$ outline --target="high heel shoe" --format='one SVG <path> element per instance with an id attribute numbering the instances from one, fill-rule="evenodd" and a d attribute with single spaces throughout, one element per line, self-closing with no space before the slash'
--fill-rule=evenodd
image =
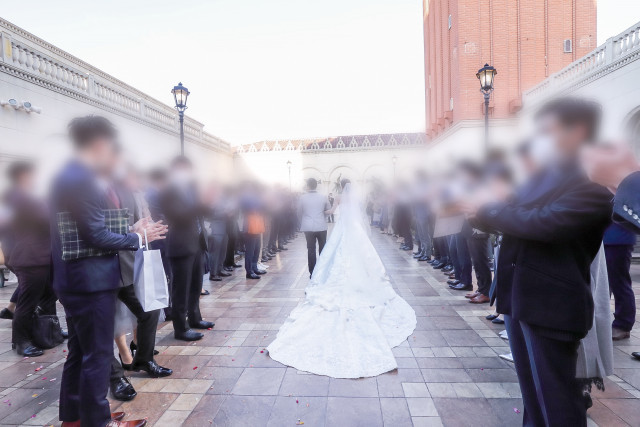
<path id="1" fill-rule="evenodd" d="M 121 356 L 119 355 L 120 362 L 124 370 L 128 371 L 132 371 L 132 362 L 131 364 L 127 364 L 123 363 Z"/>

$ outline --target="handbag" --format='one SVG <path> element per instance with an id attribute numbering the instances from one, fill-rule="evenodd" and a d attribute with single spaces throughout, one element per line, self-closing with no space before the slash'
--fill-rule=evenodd
<path id="1" fill-rule="evenodd" d="M 265 232 L 265 225 L 263 216 L 257 213 L 252 213 L 247 216 L 248 229 L 247 230 L 248 234 L 254 234 L 252 235 L 260 234 Z"/>
<path id="2" fill-rule="evenodd" d="M 32 340 L 34 345 L 43 349 L 51 349 L 62 343 L 64 340 L 60 323 L 57 315 L 43 315 L 41 307 L 37 307 L 34 313 L 33 320 L 33 335 Z"/>
<path id="3" fill-rule="evenodd" d="M 136 251 L 134 265 L 134 291 L 144 311 L 148 312 L 168 307 L 169 303 L 169 298 L 168 287 L 160 250 L 148 250 L 148 243 L 142 248 Z M 144 230 L 145 242 L 147 242 L 146 230 Z"/>

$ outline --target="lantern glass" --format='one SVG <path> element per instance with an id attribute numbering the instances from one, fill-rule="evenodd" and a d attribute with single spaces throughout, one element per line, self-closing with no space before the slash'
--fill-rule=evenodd
<path id="1" fill-rule="evenodd" d="M 493 88 L 494 77 L 497 73 L 494 67 L 492 67 L 487 64 L 481 69 L 480 69 L 476 75 L 480 82 L 481 90 L 486 91 L 491 91 Z"/>
<path id="2" fill-rule="evenodd" d="M 182 85 L 182 83 L 180 83 L 173 88 L 171 92 L 173 93 L 176 106 L 177 109 L 182 110 L 186 109 L 187 99 L 190 93 L 187 88 Z"/>

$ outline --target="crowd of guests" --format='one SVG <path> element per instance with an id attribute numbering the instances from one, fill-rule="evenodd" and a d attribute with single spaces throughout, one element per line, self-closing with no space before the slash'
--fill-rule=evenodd
<path id="1" fill-rule="evenodd" d="M 483 163 L 460 162 L 452 171 L 439 175 L 418 172 L 411 183 L 400 183 L 392 192 L 372 193 L 369 201 L 371 221 L 384 232 L 398 236 L 401 250 L 412 251 L 415 259 L 443 272 L 451 290 L 466 292 L 465 297 L 473 304 L 495 304 L 496 312 L 486 317 L 496 323 L 505 323 L 506 331 L 501 336 L 508 340 L 512 352 L 503 358 L 514 362 L 524 402 L 524 425 L 586 425 L 586 410 L 593 404 L 589 394 L 592 384 L 604 388 L 603 378 L 612 373 L 613 340 L 628 339 L 635 321 L 636 309 L 630 273 L 631 257 L 640 225 L 638 196 L 639 166 L 632 153 L 623 144 L 607 144 L 597 140 L 601 112 L 598 104 L 582 99 L 563 98 L 548 102 L 535 117 L 535 132 L 511 153 L 490 152 Z M 611 322 L 610 293 L 615 298 L 615 310 Z M 640 353 L 632 353 L 633 357 L 640 359 Z"/>
<path id="2" fill-rule="evenodd" d="M 37 357 L 67 339 L 68 353 L 61 380 L 60 417 L 63 426 L 106 426 L 141 427 L 146 420 L 123 421 L 125 413 L 111 413 L 107 396 L 109 388 L 114 399 L 125 401 L 134 399 L 138 395 L 126 375 L 127 371 L 144 372 L 151 378 L 168 377 L 174 372 L 154 361 L 156 334 L 159 321 L 172 321 L 175 340 L 196 341 L 215 325 L 202 317 L 199 305 L 200 297 L 209 293 L 202 285 L 207 276 L 214 286 L 244 266 L 236 262 L 243 254 L 246 279 L 256 280 L 267 273 L 267 262 L 286 247 L 297 231 L 296 196 L 283 187 L 267 188 L 250 181 L 234 186 L 212 183 L 204 188 L 198 187 L 191 160 L 179 155 L 166 167 L 144 173 L 124 159 L 116 128 L 105 117 L 89 116 L 73 119 L 68 126 L 69 138 L 74 148 L 74 156 L 55 177 L 46 197 L 39 197 L 36 188 L 36 169 L 33 164 L 20 161 L 9 166 L 10 187 L 3 199 L 0 221 L 0 238 L 3 262 L 17 276 L 18 284 L 9 304 L 0 314 L 1 318 L 12 319 L 12 340 L 15 351 L 24 357 Z M 160 252 L 167 283 L 169 304 L 165 309 L 146 309 L 136 293 L 136 252 L 143 247 Z M 68 331 L 62 331 L 56 312 L 56 301 L 62 303 Z"/>

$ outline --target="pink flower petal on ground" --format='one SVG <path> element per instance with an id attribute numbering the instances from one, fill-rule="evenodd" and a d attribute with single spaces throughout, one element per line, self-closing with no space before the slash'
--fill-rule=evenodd
<path id="1" fill-rule="evenodd" d="M 264 350 L 261 350 L 260 353 L 264 353 Z"/>
<path id="2" fill-rule="evenodd" d="M 196 370 L 197 368 L 197 366 L 195 366 L 194 365 L 193 370 Z"/>
<path id="3" fill-rule="evenodd" d="M 514 407 L 513 410 L 515 413 L 521 413 L 521 411 L 517 408 Z"/>

